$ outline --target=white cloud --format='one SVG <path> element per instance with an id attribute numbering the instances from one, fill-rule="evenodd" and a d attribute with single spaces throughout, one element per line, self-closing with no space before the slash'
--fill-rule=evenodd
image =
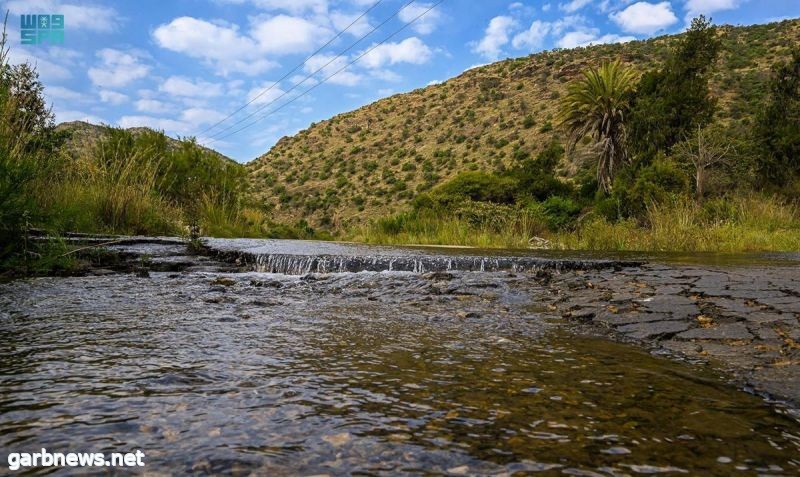
<path id="1" fill-rule="evenodd" d="M 275 101 L 281 97 L 285 97 L 285 91 L 279 87 L 278 83 L 272 82 L 268 82 L 259 85 L 253 88 L 248 92 L 247 97 L 248 102 L 252 100 L 255 105 L 270 103 Z"/>
<path id="2" fill-rule="evenodd" d="M 102 102 L 109 103 L 114 105 L 118 105 L 123 103 L 128 100 L 128 96 L 124 94 L 109 90 L 100 90 L 99 95 Z"/>
<path id="3" fill-rule="evenodd" d="M 49 102 L 66 101 L 83 101 L 87 99 L 85 95 L 83 94 L 65 87 L 57 86 L 47 86 L 44 92 Z"/>
<path id="4" fill-rule="evenodd" d="M 221 120 L 225 117 L 225 114 L 215 110 L 204 108 L 190 108 L 183 111 L 181 115 L 182 120 L 194 126 L 215 123 Z"/>
<path id="5" fill-rule="evenodd" d="M 492 19 L 485 31 L 484 37 L 474 46 L 473 51 L 489 59 L 495 60 L 500 56 L 502 47 L 509 42 L 509 36 L 512 30 L 516 25 L 516 21 L 512 18 L 508 16 L 497 16 Z"/>
<path id="6" fill-rule="evenodd" d="M 523 48 L 531 50 L 537 50 L 542 48 L 546 37 L 552 29 L 552 25 L 550 23 L 537 20 L 532 22 L 531 26 L 526 30 L 515 35 L 512 41 L 513 47 L 518 49 Z"/>
<path id="7" fill-rule="evenodd" d="M 295 14 L 299 14 L 307 12 L 311 12 L 322 15 L 327 13 L 328 9 L 328 0 L 251 0 L 251 3 L 257 7 L 266 10 L 280 10 L 289 12 Z M 243 0 L 224 0 L 230 3 L 244 3 Z"/>
<path id="8" fill-rule="evenodd" d="M 556 44 L 562 48 L 569 48 L 582 47 L 594 45 L 613 43 L 623 43 L 635 40 L 635 37 L 612 34 L 599 35 L 598 29 L 588 29 L 586 30 L 573 31 L 564 35 Z"/>
<path id="9" fill-rule="evenodd" d="M 571 0 L 570 2 L 559 4 L 559 9 L 560 9 L 568 13 L 572 13 L 583 8 L 594 0 Z"/>
<path id="10" fill-rule="evenodd" d="M 163 48 L 185 54 L 190 57 L 203 59 L 214 64 L 218 72 L 224 75 L 237 72 L 252 75 L 260 74 L 278 65 L 274 62 L 265 58 L 259 50 L 257 42 L 248 36 L 239 34 L 237 27 L 224 26 L 190 17 L 179 17 L 167 24 L 161 25 L 154 30 L 153 36 L 157 44 Z"/>
<path id="11" fill-rule="evenodd" d="M 143 115 L 126 115 L 119 118 L 118 125 L 123 128 L 140 127 L 147 127 L 158 130 L 163 130 L 171 134 L 185 134 L 191 131 L 191 125 L 185 122 L 171 119 L 154 117 Z"/>
<path id="12" fill-rule="evenodd" d="M 327 82 L 333 84 L 352 87 L 358 85 L 365 78 L 361 75 L 347 70 L 342 70 L 333 76 L 329 78 Z"/>
<path id="13" fill-rule="evenodd" d="M 153 99 L 140 99 L 135 103 L 135 107 L 137 111 L 154 114 L 162 114 L 167 112 L 173 109 L 168 105 L 161 101 Z"/>
<path id="14" fill-rule="evenodd" d="M 263 19 L 253 19 L 254 25 L 251 33 L 261 52 L 279 55 L 283 55 L 307 52 L 322 44 L 329 38 L 335 36 L 331 30 L 303 18 L 284 15 L 278 15 L 274 17 Z"/>
<path id="15" fill-rule="evenodd" d="M 176 76 L 172 76 L 159 86 L 159 91 L 177 96 L 206 98 L 218 96 L 222 94 L 222 88 L 221 84 L 208 82 L 201 80 L 194 81 L 184 77 Z"/>
<path id="16" fill-rule="evenodd" d="M 400 63 L 421 64 L 427 63 L 433 57 L 433 52 L 423 41 L 416 37 L 410 37 L 400 42 L 394 43 L 385 43 L 378 46 L 367 53 L 359 60 L 360 64 L 370 68 L 380 68 L 386 65 L 392 65 Z"/>
<path id="17" fill-rule="evenodd" d="M 399 19 L 404 22 L 409 23 L 413 21 L 422 14 L 427 11 L 423 16 L 416 20 L 411 28 L 419 34 L 426 35 L 434 32 L 442 18 L 440 11 L 436 7 L 427 12 L 434 4 L 418 3 L 414 3 L 409 5 L 399 12 Z"/>
<path id="18" fill-rule="evenodd" d="M 354 36 L 363 36 L 370 32 L 372 28 L 366 16 L 362 17 L 358 20 L 359 14 L 347 14 L 340 12 L 332 12 L 329 16 L 331 23 L 337 31 L 341 31 L 349 27 L 347 33 Z"/>
<path id="19" fill-rule="evenodd" d="M 76 5 L 68 3 L 63 3 L 53 0 L 14 0 L 6 3 L 3 10 L 7 9 L 12 14 L 12 18 L 22 14 L 53 13 L 63 14 L 65 18 L 65 29 L 82 29 L 101 32 L 110 32 L 116 27 L 119 16 L 113 8 L 104 6 Z"/>
<path id="20" fill-rule="evenodd" d="M 97 55 L 100 60 L 100 65 L 88 69 L 88 75 L 94 85 L 104 87 L 122 87 L 136 80 L 145 77 L 148 73 L 151 67 L 141 63 L 139 55 L 109 48 L 104 48 L 97 52 Z"/>
<path id="21" fill-rule="evenodd" d="M 619 12 L 611 14 L 610 17 L 622 30 L 630 33 L 645 34 L 650 34 L 663 29 L 677 22 L 678 20 L 671 8 L 670 2 L 666 1 L 655 4 L 642 1 L 634 4 Z"/>
<path id="22" fill-rule="evenodd" d="M 718 11 L 737 9 L 744 0 L 686 0 L 685 9 L 687 13 L 687 18 L 689 18 L 702 14 L 708 15 Z"/>

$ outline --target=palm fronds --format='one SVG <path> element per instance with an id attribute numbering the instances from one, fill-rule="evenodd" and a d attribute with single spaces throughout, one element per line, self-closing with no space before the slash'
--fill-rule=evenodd
<path id="1" fill-rule="evenodd" d="M 597 180 L 605 192 L 610 191 L 614 175 L 621 164 L 627 160 L 627 152 L 625 148 L 626 131 L 625 126 L 626 117 L 630 107 L 630 93 L 634 87 L 636 76 L 634 71 L 625 67 L 618 61 L 603 63 L 600 67 L 584 71 L 583 76 L 568 87 L 568 93 L 562 102 L 558 123 L 569 132 L 568 152 L 572 153 L 577 143 L 585 136 L 589 136 L 596 142 L 588 151 L 591 156 L 597 159 Z"/>

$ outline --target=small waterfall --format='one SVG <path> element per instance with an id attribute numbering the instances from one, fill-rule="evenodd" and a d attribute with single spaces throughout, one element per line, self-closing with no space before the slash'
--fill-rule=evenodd
<path id="1" fill-rule="evenodd" d="M 594 260 L 564 260 L 527 257 L 486 257 L 464 256 L 455 257 L 430 255 L 408 256 L 357 256 L 303 255 L 278 253 L 270 254 L 251 254 L 247 252 L 240 252 L 236 260 L 258 272 L 296 275 L 370 271 L 374 272 L 391 271 L 421 273 L 433 272 L 456 271 L 493 272 L 499 271 L 526 272 L 546 269 L 556 271 L 582 269 L 609 268 L 636 264 Z"/>
<path id="2" fill-rule="evenodd" d="M 544 270 L 559 271 L 616 268 L 642 265 L 640 261 L 547 258 L 527 255 L 505 256 L 458 255 L 450 251 L 441 251 L 428 249 L 396 248 L 342 243 L 286 240 L 233 239 L 205 239 L 206 249 L 213 256 L 258 272 L 296 275 L 303 275 L 313 273 L 376 272 L 393 271 L 419 273 L 455 271 L 490 272 L 504 271 L 513 272 L 526 272 Z"/>

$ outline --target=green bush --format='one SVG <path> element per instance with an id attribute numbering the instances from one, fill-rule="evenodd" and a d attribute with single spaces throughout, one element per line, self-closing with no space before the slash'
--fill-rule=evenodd
<path id="1" fill-rule="evenodd" d="M 557 196 L 553 196 L 544 201 L 541 205 L 543 211 L 548 225 L 551 230 L 558 230 L 563 229 L 572 224 L 579 215 L 582 209 L 581 206 L 571 199 Z"/>
<path id="2" fill-rule="evenodd" d="M 689 182 L 686 173 L 678 167 L 676 163 L 662 156 L 649 165 L 637 170 L 632 168 L 628 170 L 615 181 L 611 201 L 603 205 L 604 212 L 608 212 L 610 208 L 616 205 L 617 212 L 621 213 L 623 217 L 643 218 L 648 207 L 689 192 Z"/>
<path id="3" fill-rule="evenodd" d="M 466 199 L 481 202 L 491 202 L 503 204 L 513 203 L 516 189 L 516 181 L 508 177 L 502 177 L 478 171 L 471 171 L 459 174 L 451 180 L 435 188 L 431 193 L 431 200 L 443 205 L 460 202 Z"/>

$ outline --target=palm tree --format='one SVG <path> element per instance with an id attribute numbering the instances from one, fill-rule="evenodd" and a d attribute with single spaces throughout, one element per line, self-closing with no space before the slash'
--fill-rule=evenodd
<path id="1" fill-rule="evenodd" d="M 630 108 L 630 99 L 636 76 L 634 70 L 624 67 L 618 59 L 614 63 L 606 62 L 598 68 L 592 68 L 583 72 L 583 76 L 568 86 L 568 93 L 563 100 L 558 122 L 569 131 L 568 152 L 572 153 L 578 141 L 588 135 L 596 142 L 587 152 L 597 160 L 597 179 L 600 186 L 605 192 L 610 192 L 614 175 L 621 164 L 629 159 L 625 146 L 626 132 L 625 123 L 627 114 Z"/>

